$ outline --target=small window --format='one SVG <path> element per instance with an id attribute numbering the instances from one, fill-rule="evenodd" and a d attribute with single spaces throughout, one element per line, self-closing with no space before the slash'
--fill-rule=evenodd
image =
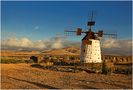
<path id="1" fill-rule="evenodd" d="M 89 41 L 88 44 L 91 45 L 92 45 L 92 41 Z"/>
<path id="2" fill-rule="evenodd" d="M 85 49 L 82 51 L 85 52 Z"/>

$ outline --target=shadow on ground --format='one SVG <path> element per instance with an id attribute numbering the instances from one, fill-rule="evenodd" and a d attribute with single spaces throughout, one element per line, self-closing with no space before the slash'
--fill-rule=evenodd
<path id="1" fill-rule="evenodd" d="M 114 83 L 116 81 L 112 82 L 98 82 L 94 81 L 90 81 L 88 82 L 97 83 L 102 83 L 110 85 L 121 88 L 126 89 L 128 89 L 131 88 L 125 85 L 118 84 Z"/>
<path id="2" fill-rule="evenodd" d="M 52 89 L 58 89 L 60 88 L 56 88 L 51 86 L 38 83 L 29 81 L 18 79 L 13 77 L 9 77 L 11 78 L 15 80 L 16 80 L 29 83 L 32 84 L 33 84 L 41 88 Z"/>

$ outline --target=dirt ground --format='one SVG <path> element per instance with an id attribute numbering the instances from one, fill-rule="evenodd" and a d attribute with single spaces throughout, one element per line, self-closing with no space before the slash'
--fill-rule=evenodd
<path id="1" fill-rule="evenodd" d="M 48 70 L 45 70 L 37 68 L 31 67 L 30 64 L 1 64 L 1 88 L 4 89 L 131 89 L 132 87 L 132 77 L 131 75 L 117 74 L 107 75 L 90 73 L 84 72 L 84 71 L 76 73 L 68 72 L 64 72 Z"/>

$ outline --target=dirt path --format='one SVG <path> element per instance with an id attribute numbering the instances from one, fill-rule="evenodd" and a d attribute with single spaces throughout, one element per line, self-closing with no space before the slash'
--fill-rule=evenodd
<path id="1" fill-rule="evenodd" d="M 31 67 L 30 64 L 1 64 L 1 85 L 2 89 L 57 89 L 61 88 L 66 89 L 70 88 L 77 89 L 114 89 L 131 89 L 132 87 L 132 76 L 130 75 L 124 75 L 120 74 L 110 75 L 92 74 L 84 72 L 75 73 L 67 72 L 62 72 L 47 70 L 36 68 Z"/>

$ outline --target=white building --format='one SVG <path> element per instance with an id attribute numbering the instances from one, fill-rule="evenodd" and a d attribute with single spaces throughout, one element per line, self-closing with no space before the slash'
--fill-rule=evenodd
<path id="1" fill-rule="evenodd" d="M 80 59 L 82 63 L 102 63 L 101 54 L 100 40 L 99 40 L 97 36 L 96 37 L 93 31 L 92 33 L 91 29 L 82 40 L 81 51 L 81 57 L 80 58 L 82 59 Z"/>
<path id="2" fill-rule="evenodd" d="M 101 54 L 100 41 L 99 40 L 89 39 L 89 42 L 91 43 L 87 44 L 82 43 L 81 48 L 81 62 L 86 63 L 101 63 L 102 62 L 101 58 Z"/>

